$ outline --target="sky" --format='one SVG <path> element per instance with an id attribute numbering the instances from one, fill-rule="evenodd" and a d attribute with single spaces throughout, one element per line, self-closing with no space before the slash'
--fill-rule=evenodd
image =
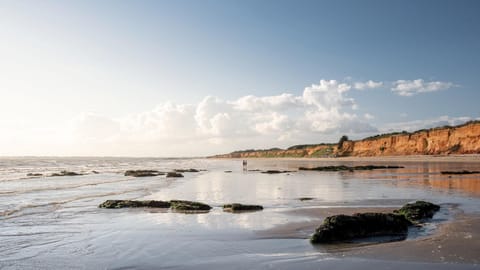
<path id="1" fill-rule="evenodd" d="M 257 149 L 336 141 L 343 135 L 357 139 L 376 134 L 403 130 L 410 131 L 442 125 L 454 125 L 480 118 L 480 90 L 480 2 L 463 0 L 371 1 L 241 0 L 141 1 L 108 0 L 98 1 L 0 0 L 0 156 L 145 156 L 168 157 L 203 156 L 243 149 Z"/>

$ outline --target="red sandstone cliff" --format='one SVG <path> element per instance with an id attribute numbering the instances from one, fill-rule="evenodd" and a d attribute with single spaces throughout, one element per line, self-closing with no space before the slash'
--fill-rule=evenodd
<path id="1" fill-rule="evenodd" d="M 476 121 L 467 123 L 463 125 L 452 127 L 444 127 L 418 131 L 411 133 L 403 133 L 380 135 L 356 141 L 345 141 L 341 150 L 337 149 L 337 144 L 327 144 L 293 147 L 290 149 L 284 150 L 280 149 L 239 151 L 228 154 L 215 156 L 222 158 L 239 158 L 262 157 L 314 157 L 337 156 L 387 156 L 410 155 L 436 155 L 459 154 L 480 154 L 480 121 Z"/>

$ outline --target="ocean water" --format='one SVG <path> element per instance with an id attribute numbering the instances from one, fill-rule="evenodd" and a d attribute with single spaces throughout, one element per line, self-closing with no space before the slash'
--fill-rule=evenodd
<path id="1" fill-rule="evenodd" d="M 301 237 L 260 237 L 258 232 L 293 222 L 320 222 L 324 218 L 288 214 L 292 209 L 350 207 L 398 207 L 407 202 L 422 199 L 457 208 L 466 213 L 479 214 L 480 184 L 479 174 L 450 177 L 439 174 L 443 170 L 479 170 L 479 163 L 437 163 L 419 162 L 391 163 L 387 165 L 404 165 L 404 169 L 381 170 L 357 172 L 324 172 L 296 171 L 301 166 L 340 165 L 362 165 L 358 163 L 323 162 L 311 160 L 249 160 L 248 171 L 243 171 L 241 160 L 136 158 L 0 158 L 0 268 L 5 269 L 293 269 L 317 269 L 321 266 L 348 269 L 354 264 L 359 270 L 385 264 L 381 260 L 375 261 L 358 258 L 341 258 L 336 254 L 313 246 L 307 241 L 310 231 L 300 232 Z M 153 199 L 160 200 L 183 199 L 204 202 L 214 207 L 210 212 L 199 214 L 174 213 L 168 210 L 142 209 L 100 209 L 97 205 L 108 199 Z M 162 176 L 137 178 L 124 176 L 125 169 L 151 169 L 166 171 L 186 168 L 202 169 L 197 173 L 184 173 L 184 178 L 166 178 Z M 225 213 L 220 209 L 223 204 L 233 202 L 264 205 L 265 211 L 237 214 Z M 418 262 L 397 262 L 392 269 L 424 269 L 425 264 Z M 85 173 L 79 176 L 44 177 L 63 170 Z M 268 169 L 292 170 L 294 172 L 282 174 L 263 174 L 259 171 Z M 444 212 L 435 218 L 439 221 L 448 219 L 449 214 Z M 471 269 L 476 265 L 455 265 L 456 269 Z M 41 177 L 28 177 L 28 173 L 42 173 Z M 311 201 L 300 201 L 299 197 L 313 197 Z M 434 268 L 451 269 L 440 264 Z"/>

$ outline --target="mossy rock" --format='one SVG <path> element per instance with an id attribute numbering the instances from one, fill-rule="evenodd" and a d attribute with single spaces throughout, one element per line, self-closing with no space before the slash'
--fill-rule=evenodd
<path id="1" fill-rule="evenodd" d="M 82 173 L 78 173 L 70 171 L 63 170 L 59 173 L 54 173 L 50 175 L 51 177 L 66 176 L 78 176 L 83 175 Z"/>
<path id="2" fill-rule="evenodd" d="M 99 205 L 100 208 L 137 208 L 141 207 L 158 208 L 168 208 L 171 206 L 170 202 L 151 200 L 138 201 L 136 200 L 108 200 Z"/>
<path id="3" fill-rule="evenodd" d="M 423 220 L 428 218 L 432 218 L 435 213 L 440 209 L 440 206 L 429 202 L 421 201 L 417 201 L 414 203 L 408 203 L 398 210 L 395 210 L 394 213 L 405 216 L 406 219 L 413 223 L 417 223 Z"/>
<path id="4" fill-rule="evenodd" d="M 209 211 L 212 207 L 206 204 L 198 202 L 182 200 L 172 200 L 170 201 L 171 207 L 171 209 L 177 211 Z"/>
<path id="5" fill-rule="evenodd" d="M 190 172 L 194 173 L 195 172 L 199 172 L 200 170 L 195 169 L 191 168 L 189 169 L 176 169 L 173 171 L 180 173 Z"/>
<path id="6" fill-rule="evenodd" d="M 166 176 L 168 178 L 175 178 L 184 177 L 181 173 L 175 172 L 168 172 Z"/>
<path id="7" fill-rule="evenodd" d="M 338 165 L 340 166 L 323 166 L 311 168 L 305 167 L 300 167 L 299 170 L 321 171 L 350 171 L 352 172 L 356 170 L 368 170 L 389 169 L 394 169 L 405 168 L 402 166 L 391 166 L 375 165 L 355 166 L 352 167 L 343 165 Z"/>
<path id="8" fill-rule="evenodd" d="M 323 224 L 319 226 L 309 240 L 314 244 L 321 243 L 328 243 L 346 241 L 350 241 L 354 239 L 378 236 L 393 236 L 405 238 L 408 232 L 408 227 L 411 223 L 403 216 L 390 213 L 359 213 L 351 216 L 347 215 L 336 215 L 325 218 Z"/>
<path id="9" fill-rule="evenodd" d="M 161 175 L 162 175 L 166 174 L 156 170 L 127 170 L 124 174 L 125 176 L 142 177 L 149 177 Z"/>
<path id="10" fill-rule="evenodd" d="M 223 210 L 228 212 L 232 212 L 251 211 L 259 211 L 263 210 L 263 206 L 259 205 L 250 205 L 237 203 L 233 203 L 231 204 L 227 204 L 223 205 Z"/>

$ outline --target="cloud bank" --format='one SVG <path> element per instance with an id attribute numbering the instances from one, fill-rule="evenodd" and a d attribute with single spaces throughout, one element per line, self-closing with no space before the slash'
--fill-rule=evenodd
<path id="1" fill-rule="evenodd" d="M 371 115 L 358 116 L 355 112 L 357 105 L 353 98 L 347 97 L 352 85 L 334 80 L 323 80 L 304 89 L 302 95 L 296 95 L 285 93 L 278 95 L 261 97 L 253 95 L 244 96 L 234 100 L 224 100 L 217 97 L 207 96 L 197 104 L 176 104 L 169 102 L 160 105 L 152 110 L 118 119 L 112 119 L 92 114 L 84 114 L 73 122 L 76 139 L 87 144 L 102 144 L 133 145 L 142 148 L 141 152 L 163 150 L 166 155 L 180 155 L 205 154 L 210 154 L 239 148 L 285 146 L 295 143 L 337 140 L 341 133 L 358 134 L 369 134 L 378 130 L 366 121 L 372 119 Z M 151 149 L 142 149 L 149 145 Z"/>

